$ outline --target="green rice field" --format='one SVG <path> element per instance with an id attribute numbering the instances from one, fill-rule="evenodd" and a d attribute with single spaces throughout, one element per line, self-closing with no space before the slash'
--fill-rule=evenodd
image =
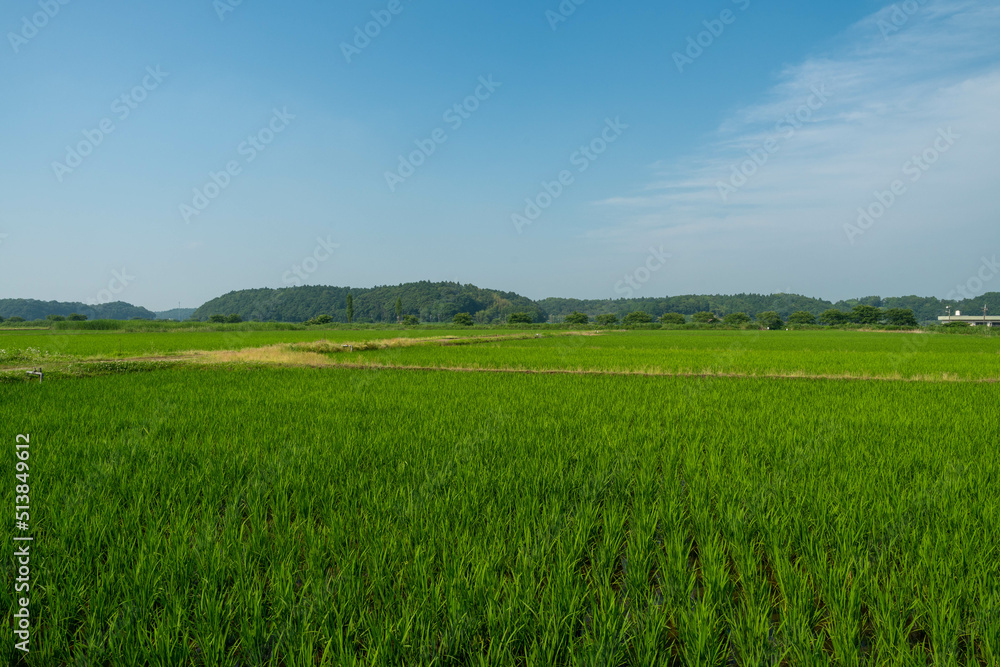
<path id="1" fill-rule="evenodd" d="M 486 339 L 483 345 L 442 346 L 438 345 L 415 346 L 347 355 L 338 350 L 330 355 L 336 362 L 378 365 L 479 369 L 556 370 L 702 375 L 721 374 L 777 376 L 788 375 L 870 377 L 939 380 L 959 379 L 984 380 L 1000 378 L 1000 337 L 960 336 L 902 333 L 867 333 L 843 331 L 631 331 L 582 336 L 541 333 L 537 338 L 493 342 Z"/>
<path id="2" fill-rule="evenodd" d="M 983 337 L 905 333 L 641 331 L 582 336 L 548 332 L 473 344 L 436 341 L 402 347 L 323 353 L 331 367 L 255 363 L 176 364 L 137 374 L 118 364 L 90 376 L 58 374 L 39 383 L 11 370 L 0 383 L 0 417 L 8 483 L 1 488 L 4 507 L 15 508 L 15 435 L 30 432 L 32 646 L 26 658 L 5 640 L 0 663 L 39 665 L 741 665 L 1000 665 L 1000 384 L 1000 340 Z M 226 333 L 0 332 L 0 370 L 23 364 L 23 349 L 49 350 L 62 358 L 168 356 L 186 351 L 397 338 L 401 332 L 264 331 L 226 340 Z M 0 600 L 5 627 L 13 626 L 16 566 L 12 528 L 3 544 L 4 579 Z M 498 372 L 438 372 L 432 368 L 493 369 Z M 526 373 L 522 370 L 585 370 L 589 373 Z M 430 336 L 487 334 L 432 330 Z"/>

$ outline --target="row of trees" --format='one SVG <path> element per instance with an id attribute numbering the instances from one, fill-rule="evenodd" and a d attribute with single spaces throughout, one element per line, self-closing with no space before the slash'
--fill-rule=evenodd
<path id="1" fill-rule="evenodd" d="M 831 311 L 847 312 L 853 317 L 856 306 L 869 306 L 884 312 L 911 310 L 917 322 L 932 322 L 945 313 L 947 306 L 967 312 L 979 311 L 985 304 L 991 312 L 1000 312 L 1000 293 L 990 292 L 975 296 L 968 290 L 959 289 L 962 300 L 944 300 L 933 297 L 906 296 L 885 298 L 873 296 L 834 302 L 792 294 L 685 295 L 670 297 L 594 300 L 551 298 L 539 300 L 538 304 L 558 321 L 574 312 L 586 313 L 593 318 L 602 313 L 615 313 L 620 319 L 632 312 L 647 312 L 657 319 L 664 314 L 677 313 L 692 317 L 697 313 L 712 312 L 720 319 L 729 314 L 746 313 L 777 312 L 784 320 L 799 312 L 806 312 L 818 317 Z"/>
<path id="2" fill-rule="evenodd" d="M 600 326 L 608 326 L 620 324 L 627 326 L 647 324 L 651 324 L 657 321 L 662 324 L 671 325 L 683 325 L 688 323 L 686 316 L 680 313 L 666 313 L 656 320 L 650 315 L 644 311 L 635 311 L 625 315 L 620 321 L 616 314 L 602 314 L 594 318 L 594 323 Z M 753 318 L 742 312 L 729 314 L 720 319 L 710 312 L 702 311 L 692 315 L 690 322 L 705 324 L 722 323 L 732 326 L 740 326 L 749 324 L 753 322 Z M 777 311 L 767 311 L 757 315 L 757 324 L 770 329 L 785 325 Z M 590 323 L 590 317 L 584 313 L 576 311 L 567 316 L 564 321 L 569 324 L 581 325 Z M 815 323 L 815 317 L 808 313 L 800 313 L 809 317 L 813 321 L 801 323 Z"/>
<path id="3" fill-rule="evenodd" d="M 820 324 L 831 325 L 855 324 L 859 325 L 878 326 L 884 325 L 889 326 L 918 327 L 918 322 L 913 310 L 908 308 L 881 308 L 865 304 L 857 304 L 848 313 L 837 309 L 830 309 L 820 314 L 817 320 Z"/>
<path id="4" fill-rule="evenodd" d="M 734 295 L 683 295 L 671 297 L 657 297 L 622 299 L 586 300 L 555 298 L 542 299 L 538 302 L 543 309 L 557 318 L 561 318 L 575 312 L 585 313 L 595 318 L 601 314 L 614 313 L 621 319 L 631 312 L 644 312 L 658 320 L 663 314 L 674 313 L 690 316 L 700 312 L 718 313 L 720 317 L 725 314 L 775 311 L 786 315 L 800 310 L 816 313 L 835 305 L 831 302 L 793 294 L 773 294 L 767 295 L 743 293 Z"/>
<path id="5" fill-rule="evenodd" d="M 848 312 L 836 309 L 828 309 L 817 316 L 807 311 L 795 311 L 787 318 L 787 325 L 819 325 L 835 326 L 849 324 L 864 326 L 891 326 L 914 327 L 918 326 L 914 311 L 906 308 L 880 308 L 866 304 L 857 304 Z M 760 312 L 754 319 L 744 312 L 730 313 L 720 318 L 710 311 L 695 312 L 689 322 L 702 324 L 722 324 L 735 327 L 748 326 L 755 323 L 761 328 L 772 329 L 784 327 L 786 323 L 776 310 Z M 628 313 L 619 320 L 618 314 L 609 313 L 596 316 L 593 321 L 599 326 L 612 326 L 620 323 L 626 326 L 650 324 L 656 320 L 646 312 L 640 310 Z M 404 314 L 402 298 L 397 296 L 394 308 L 396 321 L 405 325 L 417 325 L 422 320 L 413 314 Z M 530 324 L 537 321 L 536 316 L 529 312 L 513 312 L 506 317 L 506 324 Z M 669 312 L 658 318 L 659 323 L 667 325 L 683 325 L 688 323 L 687 317 L 683 313 Z M 474 316 L 468 312 L 458 312 L 451 318 L 453 323 L 462 326 L 470 326 L 478 322 L 483 323 L 483 318 Z M 591 322 L 590 315 L 574 310 L 564 318 L 564 323 L 576 325 L 585 325 Z M 245 319 L 237 312 L 228 315 L 214 314 L 208 317 L 208 321 L 214 323 L 240 323 Z M 84 321 L 89 318 L 84 314 L 72 313 L 67 316 L 49 314 L 46 319 L 54 322 L 67 321 Z M 354 321 L 354 296 L 348 291 L 345 301 L 345 313 L 348 324 Z M 322 314 L 304 321 L 308 325 L 324 325 L 336 321 L 332 315 Z M 5 320 L 12 323 L 26 321 L 17 315 Z M 0 316 L 0 322 L 6 321 Z"/>
<path id="6" fill-rule="evenodd" d="M 765 329 L 776 329 L 791 325 L 822 325 L 833 326 L 851 324 L 866 326 L 919 326 L 912 310 L 898 308 L 882 309 L 860 303 L 849 312 L 829 308 L 818 316 L 806 311 L 795 311 L 786 320 L 776 311 L 763 311 L 753 317 L 743 312 L 730 313 L 720 318 L 710 311 L 695 312 L 690 319 L 690 323 L 707 324 L 721 324 L 732 327 L 744 327 L 753 325 Z M 633 311 L 620 319 L 615 313 L 600 314 L 592 320 L 599 326 L 611 326 L 619 324 L 626 326 L 651 324 L 656 321 L 665 325 L 686 325 L 689 321 L 685 314 L 673 312 L 666 313 L 656 320 L 645 311 Z M 573 325 L 585 325 L 591 323 L 591 317 L 584 313 L 575 310 L 565 317 L 564 322 Z M 527 312 L 510 313 L 506 319 L 507 324 L 531 324 L 536 320 Z M 417 325 L 421 320 L 413 315 L 402 315 L 402 300 L 397 298 L 396 309 L 397 321 L 405 325 Z M 460 326 L 472 326 L 477 320 L 469 312 L 460 312 L 453 315 L 452 322 Z M 333 322 L 334 318 L 329 315 L 321 315 L 306 321 L 307 325 L 321 325 Z M 241 322 L 239 315 L 234 314 L 229 316 L 213 315 L 210 322 Z M 353 320 L 353 299 L 348 293 L 347 300 L 348 323 Z"/>
<path id="7" fill-rule="evenodd" d="M 86 321 L 89 316 L 76 313 L 72 313 L 67 316 L 55 314 L 49 314 L 44 318 L 48 321 L 56 322 L 69 321 Z M 13 316 L 5 319 L 4 317 L 0 316 L 0 323 L 5 322 L 15 323 L 20 322 L 26 322 L 25 318 L 18 316 Z"/>
<path id="8" fill-rule="evenodd" d="M 520 324 L 532 324 L 534 320 L 530 313 L 519 312 L 510 314 L 507 318 L 506 323 L 511 325 Z M 452 320 L 454 324 L 462 326 L 471 326 L 476 323 L 472 315 L 468 313 L 459 313 L 454 316 Z M 420 321 L 414 321 L 413 324 L 418 324 Z M 404 324 L 409 323 L 404 321 Z"/>
<path id="9" fill-rule="evenodd" d="M 785 321 L 777 311 L 762 311 L 754 318 L 743 312 L 730 313 L 720 318 L 710 311 L 695 312 L 691 317 L 691 323 L 710 324 L 721 323 L 728 326 L 741 327 L 755 323 L 762 328 L 769 329 L 781 328 L 787 324 L 796 325 L 814 325 L 818 324 L 832 326 L 851 324 L 874 326 L 919 326 L 912 310 L 900 308 L 881 309 L 859 303 L 849 312 L 829 308 L 818 316 L 806 311 L 795 311 Z M 621 318 L 621 324 L 628 326 L 654 323 L 654 318 L 644 311 L 634 311 Z M 687 317 L 680 313 L 670 312 L 660 316 L 659 323 L 669 325 L 683 325 L 688 323 Z M 581 325 L 590 323 L 590 317 L 583 312 L 575 311 L 566 316 L 564 321 L 569 324 Z M 593 320 L 598 326 L 610 326 L 620 323 L 616 314 L 601 314 Z"/>

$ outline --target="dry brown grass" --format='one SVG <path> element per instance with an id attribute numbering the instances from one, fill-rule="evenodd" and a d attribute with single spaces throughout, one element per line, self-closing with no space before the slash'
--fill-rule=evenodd
<path id="1" fill-rule="evenodd" d="M 254 363 L 285 366 L 331 366 L 336 365 L 326 356 L 317 352 L 291 350 L 287 343 L 259 348 L 249 348 L 241 350 L 198 351 L 192 353 L 191 359 L 194 363 L 207 364 L 246 363 Z"/>
<path id="2" fill-rule="evenodd" d="M 288 344 L 287 347 L 294 351 L 312 352 L 322 354 L 338 353 L 350 350 L 359 351 L 379 350 L 440 343 L 450 340 L 461 340 L 455 337 L 414 338 L 403 337 L 387 339 L 377 339 L 356 342 L 352 341 L 339 342 L 324 340 Z"/>
<path id="3" fill-rule="evenodd" d="M 517 334 L 494 334 L 470 336 L 403 337 L 384 339 L 376 339 L 361 341 L 341 341 L 337 342 L 325 340 L 288 344 L 292 350 L 327 354 L 345 352 L 349 350 L 358 351 L 365 351 L 418 346 L 477 344 L 515 340 L 525 340 L 537 338 L 540 334 L 530 333 L 521 333 Z M 601 332 L 593 331 L 578 332 L 574 331 L 543 335 L 542 337 L 577 335 L 600 335 Z"/>

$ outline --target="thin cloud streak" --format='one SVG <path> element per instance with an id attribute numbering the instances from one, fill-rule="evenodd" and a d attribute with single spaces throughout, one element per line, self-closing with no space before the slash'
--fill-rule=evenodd
<path id="1" fill-rule="evenodd" d="M 960 138 L 885 218 L 886 223 L 905 214 L 907 231 L 940 231 L 940 215 L 979 225 L 997 212 L 992 196 L 1000 136 L 994 119 L 1000 104 L 1000 40 L 1000 5 L 991 2 L 929 1 L 894 32 L 884 35 L 895 10 L 889 6 L 853 26 L 824 54 L 784 70 L 760 103 L 734 111 L 698 153 L 672 163 L 659 163 L 650 182 L 633 193 L 596 202 L 619 211 L 621 224 L 589 231 L 588 237 L 632 243 L 638 237 L 696 244 L 700 252 L 709 252 L 714 238 L 747 234 L 748 249 L 755 250 L 754 231 L 785 230 L 789 247 L 848 245 L 841 228 L 856 217 L 856 210 L 900 176 L 901 165 L 933 144 L 940 130 L 951 128 Z M 719 187 L 739 181 L 733 171 L 750 159 L 747 151 L 759 153 L 770 139 L 778 146 L 739 188 Z M 807 121 L 796 124 L 793 117 L 819 90 L 826 91 L 827 100 L 810 108 Z M 832 252 L 826 258 L 833 269 L 842 260 Z"/>

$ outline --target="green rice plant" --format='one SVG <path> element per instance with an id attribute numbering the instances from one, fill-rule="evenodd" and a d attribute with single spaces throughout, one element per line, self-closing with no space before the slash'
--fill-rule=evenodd
<path id="1" fill-rule="evenodd" d="M 999 502 L 994 424 L 982 421 L 999 398 L 996 384 L 725 378 L 706 383 L 691 378 L 236 367 L 183 368 L 0 384 L 0 424 L 32 435 L 32 532 L 39 555 L 31 598 L 37 624 L 29 664 L 293 665 L 628 664 L 990 664 L 997 656 Z M 8 566 L 0 604 L 13 611 L 13 569 Z M 0 650 L 0 664 L 17 659 L 9 643 Z M 11 564 L 14 549 L 7 539 L 1 557 Z M 8 507 L 15 504 L 10 484 L 1 492 Z"/>

